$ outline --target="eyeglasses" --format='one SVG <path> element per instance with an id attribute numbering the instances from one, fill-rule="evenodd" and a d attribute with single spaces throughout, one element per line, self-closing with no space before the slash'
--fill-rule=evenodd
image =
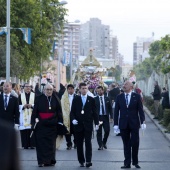
<path id="1" fill-rule="evenodd" d="M 48 91 L 52 91 L 54 89 L 45 89 Z"/>

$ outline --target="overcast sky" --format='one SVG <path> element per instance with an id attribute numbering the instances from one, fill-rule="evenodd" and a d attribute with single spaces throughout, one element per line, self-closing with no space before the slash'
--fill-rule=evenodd
<path id="1" fill-rule="evenodd" d="M 132 63 L 133 59 L 133 42 L 135 42 L 137 36 L 140 37 L 151 37 L 153 31 L 155 34 L 155 40 L 159 39 L 167 34 L 170 34 L 170 0 L 67 0 L 68 4 L 65 7 L 69 10 L 67 19 L 70 22 L 77 20 L 77 19 L 81 21 L 81 23 L 85 23 L 87 21 L 91 18 L 98 18 L 102 20 L 102 24 L 109 25 L 113 35 L 115 35 L 118 37 L 119 45 L 119 52 L 124 55 L 124 61 Z"/>

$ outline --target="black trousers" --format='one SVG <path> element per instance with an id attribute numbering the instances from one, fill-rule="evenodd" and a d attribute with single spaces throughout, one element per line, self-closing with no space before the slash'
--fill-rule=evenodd
<path id="1" fill-rule="evenodd" d="M 27 147 L 25 148 L 31 147 L 35 147 L 35 143 L 34 134 L 33 135 L 30 139 L 31 129 L 26 129 L 24 130 L 20 130 L 21 139 L 22 147 Z"/>
<path id="2" fill-rule="evenodd" d="M 109 119 L 107 115 L 99 115 L 99 120 L 104 122 L 103 123 L 103 124 L 99 126 L 99 130 L 97 132 L 97 140 L 99 147 L 102 147 L 102 145 L 107 143 L 107 141 L 110 131 L 110 126 Z M 104 136 L 102 141 L 102 139 L 102 129 L 104 129 Z"/>
<path id="3" fill-rule="evenodd" d="M 73 135 L 74 138 L 73 139 L 74 145 L 76 145 L 76 138 L 73 125 L 72 124 L 71 122 L 70 124 L 70 133 L 65 135 L 65 138 L 67 143 L 67 147 L 72 147 L 72 143 L 71 136 Z"/>
<path id="4" fill-rule="evenodd" d="M 138 158 L 139 142 L 139 129 L 132 129 L 129 128 L 125 129 L 120 129 L 121 136 L 123 141 L 124 151 L 124 155 L 125 159 L 124 161 L 124 165 L 130 165 L 131 163 L 131 157 L 132 159 L 132 164 L 134 165 L 138 164 Z"/>
<path id="5" fill-rule="evenodd" d="M 76 132 L 75 132 L 77 143 L 77 155 L 79 163 L 91 162 L 92 156 L 92 145 L 91 141 L 92 137 L 92 131 L 88 131 L 82 130 L 84 131 Z M 84 140 L 85 142 L 85 157 L 84 154 Z"/>

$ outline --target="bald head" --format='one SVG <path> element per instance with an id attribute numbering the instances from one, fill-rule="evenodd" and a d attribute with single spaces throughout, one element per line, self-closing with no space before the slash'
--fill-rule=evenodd
<path id="1" fill-rule="evenodd" d="M 48 96 L 52 96 L 53 90 L 53 86 L 51 84 L 47 84 L 45 87 L 45 95 Z"/>
<path id="2" fill-rule="evenodd" d="M 123 91 L 126 93 L 128 93 L 132 91 L 133 87 L 133 83 L 129 81 L 125 81 L 123 85 Z"/>
<path id="3" fill-rule="evenodd" d="M 12 88 L 12 84 L 9 82 L 5 82 L 3 85 L 3 91 L 5 94 L 9 94 L 11 92 Z"/>

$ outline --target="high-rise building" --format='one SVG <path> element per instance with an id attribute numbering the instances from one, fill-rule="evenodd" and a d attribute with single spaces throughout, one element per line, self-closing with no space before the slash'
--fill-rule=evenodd
<path id="1" fill-rule="evenodd" d="M 149 47 L 150 45 L 153 41 L 153 37 L 147 38 L 137 37 L 136 42 L 133 43 L 133 66 L 134 66 L 142 62 L 145 58 L 149 56 Z"/>
<path id="2" fill-rule="evenodd" d="M 73 65 L 74 67 L 78 62 L 78 57 L 80 54 L 80 24 L 78 23 L 68 23 L 64 25 L 63 36 L 63 51 L 66 52 L 70 53 Z"/>
<path id="3" fill-rule="evenodd" d="M 100 57 L 109 58 L 110 39 L 110 28 L 108 25 L 104 25 L 102 24 L 100 19 L 96 18 L 91 18 L 90 21 L 88 21 L 85 23 L 81 25 L 81 37 L 80 54 L 82 55 L 86 55 L 86 57 L 89 53 L 89 49 L 92 48 L 94 51 L 94 56 L 96 57 Z"/>
<path id="4" fill-rule="evenodd" d="M 112 57 L 115 61 L 118 56 L 118 40 L 116 36 L 114 37 L 112 37 Z"/>

